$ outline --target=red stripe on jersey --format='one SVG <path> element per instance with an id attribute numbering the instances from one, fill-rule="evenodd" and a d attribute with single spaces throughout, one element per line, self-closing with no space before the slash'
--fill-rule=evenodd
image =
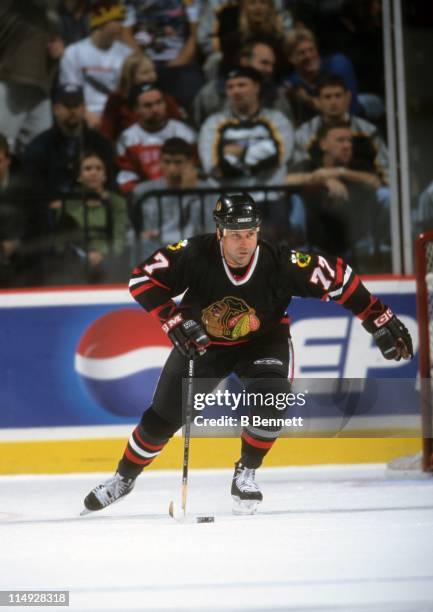
<path id="1" fill-rule="evenodd" d="M 143 269 L 139 267 L 135 267 L 132 272 L 133 275 L 137 274 L 142 275 L 143 271 Z"/>
<path id="2" fill-rule="evenodd" d="M 131 295 L 134 297 L 149 290 L 150 289 L 154 288 L 154 287 L 153 283 L 148 283 L 140 287 L 133 289 L 130 290 Z"/>
<path id="3" fill-rule="evenodd" d="M 170 300 L 158 306 L 152 310 L 148 311 L 151 316 L 158 317 L 159 313 L 165 308 L 169 307 L 173 308 L 171 309 L 176 308 L 176 304 L 172 301 L 174 300 Z"/>
<path id="4" fill-rule="evenodd" d="M 290 324 L 290 320 L 292 320 L 288 317 L 282 317 L 280 321 L 281 324 L 284 324 L 289 325 Z"/>
<path id="5" fill-rule="evenodd" d="M 368 306 L 360 313 L 357 316 L 359 319 L 364 320 L 370 315 L 372 310 L 375 305 L 379 300 L 375 297 L 374 296 L 370 296 L 370 302 Z"/>
<path id="6" fill-rule="evenodd" d="M 336 267 L 336 273 L 335 286 L 339 286 L 343 280 L 344 275 L 343 268 L 343 261 L 341 258 L 337 258 Z"/>
<path id="7" fill-rule="evenodd" d="M 171 288 L 161 282 L 153 278 L 148 279 L 154 284 L 161 288 L 168 290 Z"/>
<path id="8" fill-rule="evenodd" d="M 241 437 L 244 440 L 253 447 L 263 449 L 270 449 L 274 443 L 275 439 L 268 442 L 262 441 L 255 439 L 250 436 L 245 432 L 243 432 Z"/>
<path id="9" fill-rule="evenodd" d="M 338 300 L 336 300 L 336 303 L 343 304 L 346 302 L 356 289 L 360 283 L 360 280 L 358 276 L 356 276 L 348 288 L 343 294 L 341 298 Z"/>
<path id="10" fill-rule="evenodd" d="M 159 451 L 163 449 L 165 445 L 165 443 L 164 443 L 160 445 L 154 445 L 147 442 L 142 439 L 139 433 L 136 428 L 133 433 L 138 439 L 140 443 L 144 448 L 146 450 L 155 451 Z"/>
<path id="11" fill-rule="evenodd" d="M 124 454 L 128 460 L 129 460 L 134 463 L 139 465 L 144 466 L 148 464 L 154 459 L 153 457 L 148 459 L 141 459 L 131 452 L 128 447 L 125 450 Z"/>

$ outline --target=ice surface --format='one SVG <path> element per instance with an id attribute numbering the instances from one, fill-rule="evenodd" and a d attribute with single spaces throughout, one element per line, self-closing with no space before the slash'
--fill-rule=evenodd
<path id="1" fill-rule="evenodd" d="M 0 590 L 61 589 L 70 591 L 70 607 L 47 609 L 107 611 L 147 610 L 200 611 L 252 611 L 311 610 L 421 612 L 433 610 L 433 479 L 388 480 L 383 465 L 261 469 L 257 475 L 265 497 L 259 514 L 250 518 L 231 516 L 230 482 L 232 470 L 195 471 L 190 473 L 189 508 L 192 513 L 216 515 L 216 523 L 179 525 L 168 516 L 169 500 L 180 501 L 180 472 L 149 472 L 142 475 L 131 495 L 106 510 L 79 518 L 84 495 L 107 474 L 0 477 Z"/>

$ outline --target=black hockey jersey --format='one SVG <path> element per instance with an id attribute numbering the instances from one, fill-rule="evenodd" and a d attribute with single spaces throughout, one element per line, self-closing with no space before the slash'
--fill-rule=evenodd
<path id="1" fill-rule="evenodd" d="M 129 285 L 132 296 L 151 314 L 159 319 L 162 325 L 177 316 L 187 319 L 192 318 L 202 325 L 214 344 L 233 345 L 259 338 L 279 326 L 284 319 L 292 296 L 310 297 L 337 302 L 368 323 L 379 319 L 386 311 L 386 306 L 371 294 L 350 267 L 342 259 L 304 253 L 260 242 L 247 268 L 242 271 L 242 276 L 237 276 L 224 260 L 216 235 L 206 234 L 162 248 L 134 269 Z M 180 303 L 176 304 L 172 298 L 183 293 Z"/>

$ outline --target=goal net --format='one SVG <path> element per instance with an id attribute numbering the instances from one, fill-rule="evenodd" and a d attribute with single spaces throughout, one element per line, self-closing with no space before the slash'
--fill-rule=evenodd
<path id="1" fill-rule="evenodd" d="M 388 463 L 388 469 L 409 471 L 414 470 L 422 470 L 426 472 L 433 472 L 433 442 L 432 438 L 433 420 L 433 230 L 422 234 L 417 238 L 415 248 L 417 295 L 417 313 L 419 340 L 419 353 L 420 403 L 422 423 L 422 451 L 415 456 L 399 457 Z"/>

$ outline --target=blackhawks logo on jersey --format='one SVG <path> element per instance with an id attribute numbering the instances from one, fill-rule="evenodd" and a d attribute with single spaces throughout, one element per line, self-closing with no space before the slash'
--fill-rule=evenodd
<path id="1" fill-rule="evenodd" d="M 301 268 L 305 268 L 306 267 L 310 264 L 311 260 L 311 255 L 297 251 L 291 251 L 291 262 Z"/>
<path id="2" fill-rule="evenodd" d="M 188 240 L 182 240 L 175 244 L 169 245 L 166 248 L 172 251 L 176 251 L 179 250 L 184 247 L 188 244 Z"/>
<path id="3" fill-rule="evenodd" d="M 215 337 L 235 341 L 251 332 L 256 331 L 260 326 L 260 321 L 256 315 L 255 310 L 247 305 L 244 300 L 232 296 L 228 296 L 212 304 L 203 311 L 202 316 L 202 321 L 208 333 Z"/>

